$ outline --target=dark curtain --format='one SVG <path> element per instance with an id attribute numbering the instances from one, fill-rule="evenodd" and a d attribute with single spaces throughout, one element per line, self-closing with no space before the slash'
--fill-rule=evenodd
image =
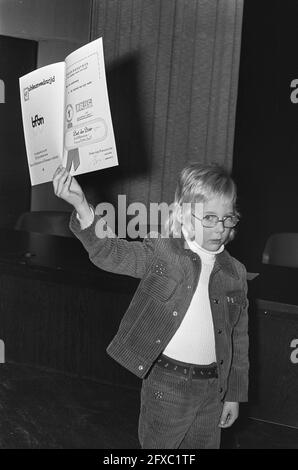
<path id="1" fill-rule="evenodd" d="M 188 161 L 218 161 L 231 169 L 241 36 L 243 0 L 93 0 L 90 40 L 103 36 L 107 76 L 111 108 L 119 158 L 119 168 L 97 173 L 93 178 L 93 184 L 99 187 L 100 197 L 114 202 L 118 194 L 125 194 L 128 202 L 172 202 L 178 172 Z M 82 182 L 90 185 L 90 175 Z"/>

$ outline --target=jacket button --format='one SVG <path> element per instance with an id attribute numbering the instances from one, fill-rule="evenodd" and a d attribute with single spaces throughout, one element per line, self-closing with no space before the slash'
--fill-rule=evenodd
<path id="1" fill-rule="evenodd" d="M 138 368 L 140 371 L 144 369 L 145 368 L 141 365 L 139 365 Z"/>
<path id="2" fill-rule="evenodd" d="M 218 331 L 218 334 L 221 334 L 222 332 L 222 330 L 220 328 Z"/>
<path id="3" fill-rule="evenodd" d="M 178 314 L 178 312 L 177 311 L 173 311 L 173 316 L 177 316 Z"/>
<path id="4" fill-rule="evenodd" d="M 191 287 L 193 286 L 189 285 L 188 284 L 187 289 L 191 289 Z"/>
<path id="5" fill-rule="evenodd" d="M 157 344 L 161 343 L 161 341 L 162 340 L 158 339 L 156 341 Z"/>
<path id="6" fill-rule="evenodd" d="M 216 298 L 212 299 L 213 301 L 213 303 L 218 304 L 219 304 L 219 299 L 214 299 Z"/>
<path id="7" fill-rule="evenodd" d="M 220 362 L 220 365 L 223 365 L 224 361 L 222 359 Z"/>

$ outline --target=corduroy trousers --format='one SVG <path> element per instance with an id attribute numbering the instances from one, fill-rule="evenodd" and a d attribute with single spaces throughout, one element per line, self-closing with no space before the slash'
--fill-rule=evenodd
<path id="1" fill-rule="evenodd" d="M 192 378 L 192 372 L 191 367 L 187 376 L 164 369 L 155 364 L 147 377 L 143 379 L 141 393 L 141 403 L 138 432 L 140 444 L 143 449 L 219 449 L 221 430 L 218 426 L 223 407 L 219 395 L 217 378 L 206 379 Z"/>

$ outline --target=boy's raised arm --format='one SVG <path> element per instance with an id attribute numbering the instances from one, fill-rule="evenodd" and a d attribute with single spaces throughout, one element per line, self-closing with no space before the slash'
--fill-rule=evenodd
<path id="1" fill-rule="evenodd" d="M 126 240 L 118 238 L 111 232 L 107 231 L 105 236 L 103 236 L 101 217 L 95 214 L 94 210 L 89 204 L 82 189 L 74 177 L 70 176 L 66 169 L 61 166 L 56 169 L 53 179 L 54 192 L 57 196 L 63 199 L 74 207 L 70 222 L 70 229 L 82 243 L 88 252 L 90 260 L 97 266 L 102 269 L 119 274 L 123 274 L 138 278 L 142 278 L 144 274 L 153 254 L 156 239 L 145 238 L 143 242 L 129 242 Z"/>
<path id="2" fill-rule="evenodd" d="M 112 236 L 107 235 L 106 237 L 98 236 L 101 231 L 99 228 L 101 220 L 101 216 L 95 215 L 92 224 L 82 231 L 79 221 L 74 211 L 71 218 L 70 228 L 73 232 L 81 241 L 85 248 L 88 252 L 90 260 L 98 267 L 107 271 L 119 274 L 123 274 L 138 278 L 142 278 L 152 257 L 154 249 L 155 239 L 145 238 L 143 242 L 137 241 L 128 242 L 127 240 Z"/>

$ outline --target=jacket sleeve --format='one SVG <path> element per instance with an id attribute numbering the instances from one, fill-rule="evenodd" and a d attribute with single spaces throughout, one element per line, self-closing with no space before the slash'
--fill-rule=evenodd
<path id="1" fill-rule="evenodd" d="M 96 214 L 91 225 L 84 229 L 82 229 L 79 221 L 76 216 L 76 211 L 72 212 L 69 225 L 70 229 L 74 234 L 82 243 L 89 255 L 91 262 L 101 269 L 114 273 L 128 275 L 137 278 L 142 278 L 152 257 L 154 249 L 154 243 L 157 239 L 145 238 L 143 242 L 138 241 L 132 242 L 113 236 L 99 236 L 100 231 L 97 226 L 100 222 L 101 217 Z"/>
<path id="2" fill-rule="evenodd" d="M 248 350 L 249 346 L 248 329 L 248 310 L 247 287 L 247 276 L 245 267 L 241 264 L 241 276 L 243 283 L 243 290 L 245 294 L 245 298 L 239 317 L 238 321 L 234 328 L 232 341 L 233 347 L 233 352 L 232 363 L 228 381 L 228 389 L 225 397 L 225 401 L 236 402 L 244 402 L 248 401 L 248 383 L 249 361 Z"/>

